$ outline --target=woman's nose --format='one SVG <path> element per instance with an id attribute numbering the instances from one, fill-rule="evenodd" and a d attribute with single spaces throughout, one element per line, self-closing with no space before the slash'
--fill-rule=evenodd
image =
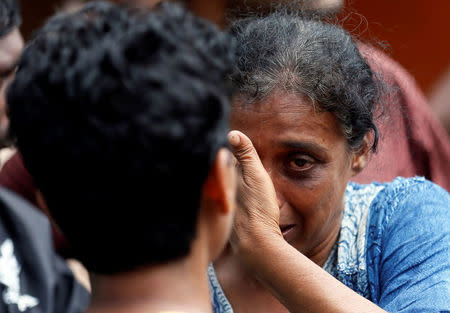
<path id="1" fill-rule="evenodd" d="M 277 178 L 275 174 L 275 171 L 272 170 L 271 167 L 266 167 L 265 165 L 265 168 L 274 186 L 276 193 L 277 201 L 279 209 L 281 209 L 285 202 L 284 198 L 280 192 L 278 191 L 277 184 Z"/>
<path id="2" fill-rule="evenodd" d="M 276 190 L 277 201 L 279 209 L 281 210 L 281 209 L 286 202 L 284 199 L 284 197 L 277 191 Z"/>

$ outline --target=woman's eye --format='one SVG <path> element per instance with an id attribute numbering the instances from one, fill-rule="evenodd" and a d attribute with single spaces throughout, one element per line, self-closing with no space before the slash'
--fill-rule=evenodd
<path id="1" fill-rule="evenodd" d="M 301 167 L 305 166 L 307 164 L 307 160 L 303 159 L 295 159 L 293 162 L 296 166 Z"/>
<path id="2" fill-rule="evenodd" d="M 296 157 L 290 160 L 289 163 L 289 167 L 291 170 L 298 171 L 303 171 L 308 169 L 312 167 L 314 162 L 314 160 L 310 158 L 305 156 L 306 157 Z"/>

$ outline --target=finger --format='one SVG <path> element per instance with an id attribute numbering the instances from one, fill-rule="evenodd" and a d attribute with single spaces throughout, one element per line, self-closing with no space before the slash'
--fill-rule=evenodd
<path id="1" fill-rule="evenodd" d="M 234 130 L 229 132 L 228 137 L 229 142 L 231 146 L 234 157 L 235 156 L 239 163 L 243 164 L 247 163 L 251 163 L 260 162 L 259 157 L 250 139 L 246 135 L 239 131 Z"/>
<path id="2" fill-rule="evenodd" d="M 244 177 L 248 178 L 252 177 L 256 178 L 265 172 L 264 168 L 254 147 L 250 139 L 246 135 L 241 132 L 233 130 L 228 134 L 228 138 L 232 149 L 233 154 L 237 160 L 243 173 Z"/>

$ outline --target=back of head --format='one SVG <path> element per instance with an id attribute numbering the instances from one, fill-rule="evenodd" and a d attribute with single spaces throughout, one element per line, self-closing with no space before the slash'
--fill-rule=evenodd
<path id="1" fill-rule="evenodd" d="M 20 11 L 19 6 L 17 0 L 2 0 L 0 3 L 0 38 L 8 34 L 15 28 L 19 26 L 21 22 Z"/>
<path id="2" fill-rule="evenodd" d="M 78 258 L 93 272 L 112 273 L 130 270 L 140 266 L 167 262 L 187 255 L 195 233 L 202 187 L 219 148 L 225 145 L 230 91 L 226 82 L 232 67 L 231 39 L 208 23 L 196 18 L 177 6 L 164 4 L 153 12 L 134 12 L 127 8 L 95 1 L 74 14 L 56 16 L 45 25 L 24 52 L 15 81 L 9 89 L 8 98 L 11 108 L 11 128 L 26 165 L 42 192 L 55 219 L 65 233 Z"/>
<path id="3" fill-rule="evenodd" d="M 368 64 L 360 54 L 356 43 L 348 33 L 340 27 L 322 21 L 317 17 L 288 9 L 280 9 L 264 17 L 250 17 L 236 21 L 230 28 L 237 40 L 237 70 L 233 78 L 239 93 L 249 102 L 263 99 L 277 89 L 306 95 L 316 104 L 318 109 L 332 112 L 336 117 L 351 148 L 358 149 L 365 135 L 371 130 L 375 132 L 374 149 L 377 141 L 377 129 L 373 121 L 374 105 L 379 96 L 379 86 L 373 73 Z"/>

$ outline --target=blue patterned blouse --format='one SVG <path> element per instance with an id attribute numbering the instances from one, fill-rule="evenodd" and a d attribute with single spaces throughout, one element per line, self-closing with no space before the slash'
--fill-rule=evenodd
<path id="1" fill-rule="evenodd" d="M 389 312 L 450 312 L 450 195 L 440 187 L 422 178 L 397 178 L 392 183 L 361 185 L 351 183 L 347 186 L 340 236 L 323 268 L 353 290 Z M 212 299 L 215 313 L 232 313 L 233 311 L 220 286 L 211 265 L 208 272 L 211 287 Z"/>

